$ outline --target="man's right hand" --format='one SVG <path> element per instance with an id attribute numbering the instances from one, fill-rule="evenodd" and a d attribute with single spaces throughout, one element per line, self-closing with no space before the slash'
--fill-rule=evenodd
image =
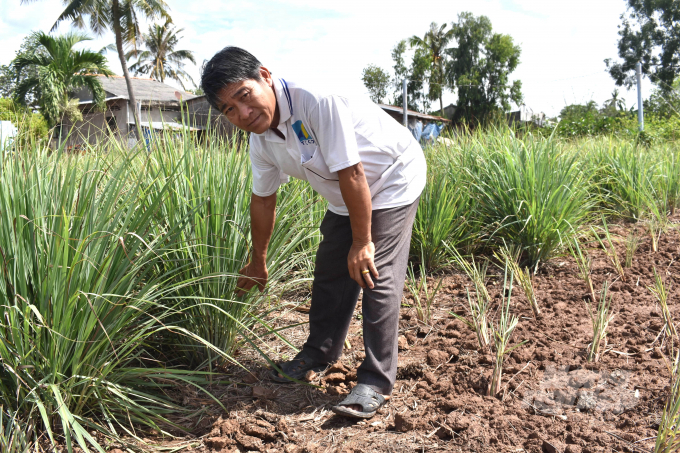
<path id="1" fill-rule="evenodd" d="M 265 263 L 258 265 L 251 262 L 239 271 L 240 276 L 237 282 L 237 295 L 240 296 L 251 290 L 255 286 L 257 285 L 259 290 L 262 292 L 268 281 L 268 271 Z"/>

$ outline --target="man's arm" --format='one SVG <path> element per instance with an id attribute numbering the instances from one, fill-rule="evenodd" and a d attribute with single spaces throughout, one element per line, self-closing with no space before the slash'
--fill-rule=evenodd
<path id="1" fill-rule="evenodd" d="M 376 279 L 380 277 L 374 263 L 375 248 L 372 241 L 371 232 L 372 204 L 370 190 L 364 172 L 362 164 L 359 163 L 338 171 L 340 188 L 343 199 L 348 210 L 352 230 L 353 242 L 347 259 L 350 276 L 363 288 L 375 288 L 371 275 Z M 370 273 L 362 272 L 368 269 Z"/>
<path id="2" fill-rule="evenodd" d="M 252 253 L 250 262 L 238 272 L 243 275 L 238 279 L 237 284 L 239 290 L 237 294 L 241 295 L 248 291 L 257 284 L 261 292 L 268 281 L 268 271 L 266 266 L 267 248 L 272 235 L 275 221 L 276 199 L 277 196 L 275 192 L 274 194 L 264 197 L 252 194 L 250 208 L 252 246 Z"/>

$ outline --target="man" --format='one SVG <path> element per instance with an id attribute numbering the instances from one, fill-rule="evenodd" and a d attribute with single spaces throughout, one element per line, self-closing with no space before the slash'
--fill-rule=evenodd
<path id="1" fill-rule="evenodd" d="M 396 122 L 373 103 L 313 92 L 286 79 L 275 77 L 251 54 L 241 48 L 227 47 L 216 54 L 204 67 L 201 84 L 208 101 L 240 129 L 250 132 L 250 154 L 253 176 L 251 211 L 252 256 L 249 264 L 242 269 L 238 287 L 248 291 L 257 284 L 261 290 L 267 282 L 266 253 L 274 225 L 277 188 L 291 176 L 305 180 L 328 201 L 328 210 L 320 227 L 323 238 L 316 256 L 310 315 L 310 334 L 300 353 L 292 360 L 279 364 L 280 370 L 273 370 L 271 378 L 279 383 L 302 379 L 309 370 L 320 371 L 339 358 L 359 294 L 363 287 L 363 333 L 366 357 L 356 374 L 358 382 L 346 399 L 333 408 L 335 413 L 356 418 L 370 418 L 389 398 L 396 378 L 398 323 L 412 228 L 419 198 L 426 181 L 426 163 L 422 150 L 409 131 Z"/>

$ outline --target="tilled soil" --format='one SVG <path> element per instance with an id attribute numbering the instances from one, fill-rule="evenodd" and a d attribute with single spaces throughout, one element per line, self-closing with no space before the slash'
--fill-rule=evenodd
<path id="1" fill-rule="evenodd" d="M 449 313 L 467 314 L 466 290 L 472 283 L 463 275 L 451 272 L 443 276 L 443 286 L 437 297 L 430 326 L 418 322 L 410 294 L 406 290 L 400 326 L 398 379 L 391 400 L 373 419 L 358 422 L 335 416 L 330 410 L 356 383 L 356 368 L 364 357 L 359 306 L 348 336 L 351 346 L 339 361 L 323 373 L 310 377 L 312 385 L 277 385 L 267 380 L 268 368 L 254 356 L 241 357 L 253 374 L 234 369 L 236 384 L 213 390 L 227 411 L 202 396 L 184 397 L 185 404 L 204 408 L 193 435 L 171 444 L 202 452 L 283 451 L 287 453 L 320 452 L 415 451 L 492 452 L 648 452 L 653 447 L 663 405 L 668 394 L 670 376 L 667 361 L 672 349 L 656 299 L 647 287 L 653 285 L 655 267 L 669 289 L 669 308 L 676 319 L 680 319 L 680 235 L 676 228 L 661 236 L 658 252 L 652 251 L 650 235 L 640 226 L 611 228 L 621 238 L 617 247 L 622 262 L 625 256 L 624 237 L 635 229 L 645 237 L 630 266 L 622 280 L 601 248 L 588 249 L 593 261 L 593 278 L 597 294 L 607 280 L 614 316 L 608 331 L 607 343 L 597 364 L 585 362 L 585 351 L 593 336 L 591 322 L 583 300 L 590 295 L 571 257 L 558 258 L 542 266 L 534 280 L 535 292 L 543 314 L 536 320 L 519 286 L 513 287 L 512 310 L 520 319 L 510 345 L 526 341 L 507 357 L 500 393 L 496 397 L 486 396 L 494 360 L 489 351 L 480 351 L 474 332 Z M 488 290 L 494 302 L 491 316 L 495 316 L 504 279 L 497 268 L 489 279 Z M 280 318 L 279 324 L 305 322 L 306 314 L 291 309 Z M 307 334 L 304 325 L 285 334 L 300 348 Z M 271 345 L 279 358 L 291 357 L 295 352 L 279 341 Z"/>

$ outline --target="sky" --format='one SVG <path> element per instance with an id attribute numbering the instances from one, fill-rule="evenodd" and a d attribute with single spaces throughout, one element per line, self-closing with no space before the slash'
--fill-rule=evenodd
<path id="1" fill-rule="evenodd" d="M 479 0 L 464 2 L 457 0 L 432 0 L 425 3 L 376 0 L 237 0 L 186 1 L 166 0 L 175 24 L 183 30 L 179 48 L 194 51 L 198 65 L 186 68 L 198 84 L 201 63 L 228 44 L 246 48 L 276 75 L 313 88 L 350 96 L 368 96 L 361 80 L 363 68 L 373 63 L 391 72 L 391 50 L 399 40 L 415 35 L 423 36 L 432 21 L 454 23 L 459 13 L 466 11 L 489 17 L 494 31 L 510 35 L 521 48 L 520 64 L 510 78 L 522 80 L 525 105 L 534 111 L 556 116 L 565 105 L 595 101 L 601 105 L 617 87 L 605 70 L 604 58 L 617 58 L 618 25 L 627 0 Z M 0 0 L 0 64 L 9 64 L 24 38 L 33 30 L 49 31 L 64 6 L 61 2 L 45 0 Z M 98 49 L 114 42 L 113 34 L 107 33 L 86 43 L 87 48 Z M 620 91 L 628 107 L 636 105 L 637 94 L 622 87 Z M 107 53 L 111 69 L 118 74 L 123 74 L 116 53 Z M 443 105 L 456 102 L 456 93 L 446 92 Z M 643 96 L 648 97 L 652 86 L 646 79 L 643 84 Z M 55 32 L 62 33 L 70 29 L 70 23 L 63 23 Z"/>

